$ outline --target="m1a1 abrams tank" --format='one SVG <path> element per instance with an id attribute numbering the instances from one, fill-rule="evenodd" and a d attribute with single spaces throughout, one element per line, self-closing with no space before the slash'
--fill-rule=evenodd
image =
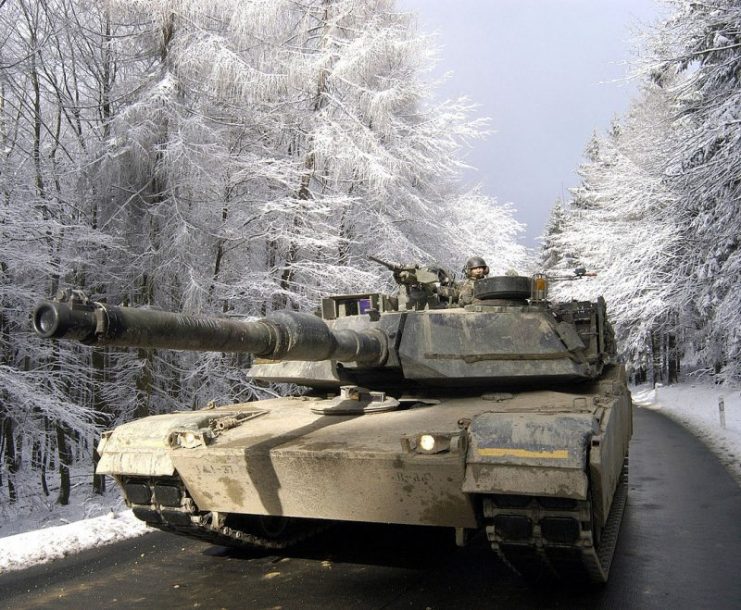
<path id="1" fill-rule="evenodd" d="M 253 353 L 253 378 L 270 382 L 289 382 L 312 388 L 306 395 L 224 405 L 143 418 L 103 434 L 97 472 L 115 477 L 135 514 L 154 527 L 223 544 L 281 548 L 336 520 L 449 527 L 462 545 L 476 529 L 484 531 L 494 550 L 519 573 L 606 582 L 626 496 L 626 468 L 633 410 L 623 367 L 615 362 L 615 344 L 603 301 L 552 303 L 546 299 L 547 277 L 494 277 L 477 281 L 473 304 L 457 308 L 454 285 L 441 269 L 390 265 L 401 288 L 395 297 L 377 293 L 332 296 L 322 300 L 320 315 L 282 311 L 252 323 L 93 303 L 73 290 L 38 306 L 33 315 L 35 331 L 43 337 L 75 339 L 90 345 Z"/>

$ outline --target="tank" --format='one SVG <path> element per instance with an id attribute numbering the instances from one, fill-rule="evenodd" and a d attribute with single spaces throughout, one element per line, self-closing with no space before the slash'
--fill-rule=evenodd
<path id="1" fill-rule="evenodd" d="M 632 431 L 632 405 L 623 366 L 617 362 L 614 336 L 603 299 L 557 303 L 548 300 L 546 275 L 489 277 L 476 282 L 473 303 L 461 308 L 451 275 L 438 267 L 387 264 L 399 286 L 396 294 L 367 293 L 324 297 L 316 313 L 281 311 L 252 322 L 108 305 L 89 301 L 82 292 L 68 290 L 39 305 L 32 316 L 35 332 L 43 338 L 73 339 L 88 345 L 252 353 L 251 375 L 257 380 L 298 384 L 309 389 L 301 395 L 156 415 L 127 423 L 102 434 L 97 472 L 115 478 L 135 515 L 155 528 L 228 546 L 286 547 L 338 521 L 449 527 L 460 546 L 480 531 L 510 568 L 529 578 L 550 577 L 606 583 L 626 499 L 628 446 Z"/>

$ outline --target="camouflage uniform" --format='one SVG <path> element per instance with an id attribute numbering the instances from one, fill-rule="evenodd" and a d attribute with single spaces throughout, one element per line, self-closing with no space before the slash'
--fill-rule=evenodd
<path id="1" fill-rule="evenodd" d="M 483 258 L 476 256 L 472 256 L 467 260 L 464 268 L 464 272 L 466 276 L 466 280 L 459 286 L 459 292 L 458 301 L 459 305 L 464 306 L 473 302 L 474 298 L 474 287 L 477 280 L 487 276 L 489 272 L 489 268 Z M 472 269 L 483 269 L 483 274 L 474 274 Z"/>
<path id="2" fill-rule="evenodd" d="M 469 304 L 473 301 L 474 287 L 476 280 L 472 278 L 467 278 L 459 287 L 458 303 L 462 306 Z"/>

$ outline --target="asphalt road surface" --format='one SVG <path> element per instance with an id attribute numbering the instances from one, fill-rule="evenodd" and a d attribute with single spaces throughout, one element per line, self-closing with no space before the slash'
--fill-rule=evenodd
<path id="1" fill-rule="evenodd" d="M 270 554 L 240 552 L 155 532 L 133 541 L 94 550 L 46 565 L 0 577 L 0 607 L 17 610 L 35 608 L 238 608 L 391 609 L 561 608 L 568 609 L 741 609 L 741 488 L 703 445 L 678 425 L 655 412 L 639 408 L 635 411 L 635 434 L 631 445 L 630 493 L 609 583 L 603 587 L 588 589 L 529 587 L 494 558 L 482 536 L 474 539 L 464 550 L 454 547 L 451 531 L 422 528 L 343 524 L 290 551 Z"/>

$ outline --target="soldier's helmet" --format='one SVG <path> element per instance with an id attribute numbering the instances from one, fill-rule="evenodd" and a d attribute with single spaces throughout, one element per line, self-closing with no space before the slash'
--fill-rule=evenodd
<path id="1" fill-rule="evenodd" d="M 478 256 L 472 256 L 467 259 L 464 268 L 464 272 L 467 277 L 471 277 L 471 273 L 472 269 L 477 268 L 484 267 L 484 277 L 489 274 L 489 268 L 484 259 Z"/>

